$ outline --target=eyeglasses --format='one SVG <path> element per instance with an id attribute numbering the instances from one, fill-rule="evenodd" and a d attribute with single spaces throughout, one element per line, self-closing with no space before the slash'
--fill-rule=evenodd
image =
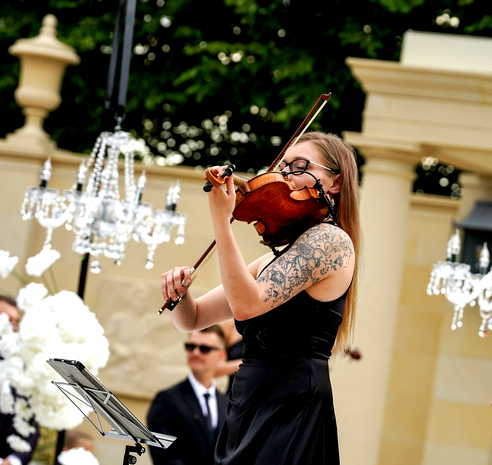
<path id="1" fill-rule="evenodd" d="M 222 350 L 218 347 L 216 347 L 203 344 L 198 344 L 192 343 L 186 342 L 188 343 L 184 343 L 184 347 L 187 352 L 193 352 L 197 347 L 201 353 L 204 354 L 208 354 L 210 351 L 215 350 Z"/>
<path id="2" fill-rule="evenodd" d="M 287 167 L 291 173 L 296 172 L 300 174 L 304 173 L 308 168 L 310 164 L 320 167 L 329 171 L 334 174 L 338 174 L 341 170 L 330 168 L 328 167 L 307 159 L 298 158 L 290 162 L 281 161 L 277 168 L 281 171 L 286 171 Z"/>

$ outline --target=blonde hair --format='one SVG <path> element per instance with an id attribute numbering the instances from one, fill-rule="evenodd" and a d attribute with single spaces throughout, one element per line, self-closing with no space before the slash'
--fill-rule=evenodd
<path id="1" fill-rule="evenodd" d="M 353 148 L 336 135 L 314 131 L 306 133 L 300 138 L 299 142 L 311 141 L 319 150 L 320 154 L 324 156 L 328 167 L 332 168 L 341 173 L 342 179 L 340 193 L 335 196 L 336 220 L 339 226 L 348 234 L 352 241 L 355 253 L 355 265 L 353 277 L 347 293 L 343 314 L 343 319 L 338 331 L 333 351 L 336 353 L 345 350 L 348 346 L 353 333 L 355 318 L 358 281 L 358 272 L 360 241 L 360 222 L 359 218 L 358 173 L 355 154 Z"/>

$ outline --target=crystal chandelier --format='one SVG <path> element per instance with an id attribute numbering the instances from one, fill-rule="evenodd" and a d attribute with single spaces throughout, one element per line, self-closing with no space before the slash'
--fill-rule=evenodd
<path id="1" fill-rule="evenodd" d="M 478 259 L 478 273 L 472 273 L 470 265 L 458 262 L 461 251 L 461 241 L 459 232 L 457 229 L 449 240 L 447 247 L 447 260 L 438 262 L 433 265 L 431 274 L 427 289 L 427 294 L 432 295 L 443 294 L 453 306 L 451 329 L 455 330 L 463 326 L 464 309 L 468 304 L 472 307 L 478 306 L 482 321 L 478 331 L 479 337 L 485 337 L 488 330 L 492 330 L 492 271 L 489 271 L 490 261 L 490 254 L 486 241 L 481 247 Z"/>
<path id="2" fill-rule="evenodd" d="M 150 270 L 153 266 L 153 257 L 157 246 L 170 240 L 176 230 L 175 244 L 183 244 L 186 217 L 175 210 L 180 196 L 180 186 L 178 181 L 169 188 L 164 209 L 154 210 L 150 204 L 141 202 L 146 180 L 144 171 L 135 183 L 134 162 L 135 150 L 138 145 L 137 141 L 127 132 L 123 131 L 117 126 L 113 132 L 104 132 L 100 134 L 89 157 L 80 164 L 75 185 L 71 189 L 61 192 L 47 187 L 52 172 L 51 161 L 47 159 L 41 171 L 39 186 L 27 189 L 21 209 L 21 215 L 24 220 L 35 218 L 48 231 L 43 248 L 51 248 L 53 230 L 63 224 L 74 233 L 73 250 L 80 254 L 89 254 L 93 259 L 91 263 L 91 271 L 98 274 L 101 270 L 100 257 L 109 258 L 117 264 L 121 263 L 124 257 L 126 244 L 132 239 L 145 244 L 148 250 L 146 268 Z M 120 156 L 124 159 L 124 195 L 120 197 L 118 163 Z"/>

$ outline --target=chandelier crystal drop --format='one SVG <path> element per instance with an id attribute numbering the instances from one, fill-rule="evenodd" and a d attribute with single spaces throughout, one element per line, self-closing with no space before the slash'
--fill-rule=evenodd
<path id="1" fill-rule="evenodd" d="M 447 246 L 447 260 L 438 262 L 433 265 L 431 274 L 427 289 L 427 295 L 444 295 L 453 306 L 451 329 L 455 330 L 463 326 L 464 309 L 468 304 L 472 307 L 478 306 L 481 319 L 481 324 L 478 331 L 479 337 L 485 337 L 488 331 L 492 330 L 492 271 L 489 271 L 490 261 L 490 253 L 486 242 L 481 246 L 478 262 L 479 273 L 472 273 L 470 265 L 458 261 L 461 250 L 461 241 L 459 232 L 457 229 L 449 240 Z"/>
<path id="2" fill-rule="evenodd" d="M 48 182 L 51 177 L 52 169 L 51 160 L 47 159 L 43 165 L 40 175 L 40 183 L 38 187 L 33 187 L 27 190 L 21 208 L 21 213 L 22 219 L 27 220 L 34 218 L 38 220 L 39 224 L 46 229 L 46 238 L 43 246 L 51 249 L 53 230 L 62 225 L 67 219 L 67 207 L 63 198 L 59 196 L 58 191 L 47 187 Z"/>
<path id="3" fill-rule="evenodd" d="M 97 139 L 90 156 L 80 164 L 74 186 L 70 189 L 61 192 L 47 187 L 52 172 L 50 159 L 45 162 L 41 171 L 39 186 L 27 189 L 21 209 L 21 215 L 24 220 L 35 218 L 47 231 L 45 246 L 50 247 L 54 229 L 64 224 L 66 229 L 74 233 L 73 250 L 80 254 L 90 254 L 93 259 L 91 263 L 91 272 L 96 273 L 101 271 L 100 258 L 105 257 L 120 265 L 124 257 L 126 245 L 132 239 L 145 244 L 148 250 L 146 268 L 151 270 L 156 247 L 163 243 L 170 241 L 172 234 L 176 231 L 175 244 L 184 244 L 186 217 L 176 211 L 181 190 L 178 182 L 172 185 L 167 192 L 165 207 L 161 210 L 154 210 L 150 204 L 142 202 L 146 178 L 144 171 L 135 183 L 134 158 L 139 145 L 130 133 L 121 130 L 117 127 L 114 132 L 102 132 Z M 118 169 L 120 157 L 124 159 L 124 196 L 120 195 L 120 182 Z"/>

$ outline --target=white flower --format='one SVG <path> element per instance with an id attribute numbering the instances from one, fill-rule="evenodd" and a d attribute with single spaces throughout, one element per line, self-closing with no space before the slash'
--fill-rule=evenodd
<path id="1" fill-rule="evenodd" d="M 37 283 L 30 283 L 25 287 L 20 290 L 16 300 L 19 308 L 25 312 L 29 311 L 32 307 L 41 302 L 48 293 L 47 289 L 44 285 Z"/>
<path id="2" fill-rule="evenodd" d="M 19 327 L 20 343 L 19 355 L 23 363 L 22 374 L 12 381 L 13 385 L 22 395 L 26 396 L 37 421 L 43 426 L 57 430 L 74 428 L 83 420 L 83 415 L 79 411 L 51 381 L 63 381 L 46 362 L 51 358 L 71 359 L 80 361 L 94 374 L 107 363 L 109 356 L 109 346 L 103 330 L 95 315 L 74 292 L 62 291 L 53 296 L 44 297 L 41 288 L 33 289 L 34 298 L 25 291 L 22 301 L 29 309 L 22 319 Z"/>
<path id="3" fill-rule="evenodd" d="M 6 278 L 10 273 L 18 262 L 18 257 L 14 256 L 10 256 L 10 252 L 4 250 L 0 250 L 0 278 Z"/>
<path id="4" fill-rule="evenodd" d="M 35 276 L 40 276 L 47 269 L 56 261 L 60 258 L 60 254 L 57 250 L 53 249 L 49 246 L 45 246 L 38 254 L 32 257 L 28 258 L 26 265 L 26 271 L 28 275 Z"/>
<path id="5" fill-rule="evenodd" d="M 24 420 L 29 421 L 32 417 L 33 415 L 28 403 L 25 399 L 19 397 L 16 401 L 15 406 L 15 411 L 16 415 L 20 417 Z"/>
<path id="6" fill-rule="evenodd" d="M 22 359 L 18 353 L 17 355 L 9 357 L 4 360 L 0 361 L 0 378 L 2 382 L 7 381 L 11 384 L 11 380 L 15 380 L 16 384 L 20 378 L 21 373 L 24 367 Z"/>
<path id="7" fill-rule="evenodd" d="M 5 359 L 14 356 L 19 353 L 18 346 L 18 342 L 19 336 L 13 329 L 12 325 L 7 315 L 3 313 L 0 313 L 0 353 L 1 357 Z"/>
<path id="8" fill-rule="evenodd" d="M 15 415 L 13 421 L 13 425 L 16 431 L 22 436 L 27 438 L 30 434 L 34 433 L 37 430 L 31 424 L 19 415 Z"/>
<path id="9" fill-rule="evenodd" d="M 10 333 L 4 334 L 0 333 L 1 334 L 0 343 L 0 353 L 2 357 L 7 358 L 16 355 L 18 352 L 18 342 L 19 336 L 13 331 Z"/>
<path id="10" fill-rule="evenodd" d="M 84 416 L 53 384 L 52 386 L 57 392 L 53 392 L 52 396 L 44 396 L 38 395 L 34 397 L 31 406 L 36 418 L 42 426 L 55 430 L 72 429 L 79 425 L 83 420 Z M 65 381 L 57 378 L 55 374 L 53 377 L 60 381 Z"/>
<path id="11" fill-rule="evenodd" d="M 11 448 L 16 451 L 19 452 L 28 452 L 32 449 L 29 443 L 20 437 L 16 435 L 11 435 L 7 437 L 7 441 Z"/>
<path id="12" fill-rule="evenodd" d="M 99 463 L 95 456 L 90 452 L 83 448 L 74 448 L 61 452 L 58 458 L 58 462 L 62 465 L 99 465 Z"/>
<path id="13" fill-rule="evenodd" d="M 57 430 L 70 429 L 81 423 L 83 415 L 51 381 L 63 381 L 46 362 L 51 358 L 59 358 L 77 360 L 81 362 L 94 374 L 107 363 L 109 356 L 109 345 L 103 329 L 94 314 L 75 293 L 66 291 L 47 297 L 47 289 L 39 284 L 31 283 L 20 291 L 17 300 L 21 309 L 25 310 L 25 314 L 21 321 L 18 332 L 14 331 L 6 315 L 0 315 L 0 355 L 5 358 L 0 361 L 0 410 L 14 415 L 14 428 L 19 435 L 27 437 L 33 430 L 29 422 L 33 415 L 40 425 Z M 20 437 L 13 434 L 10 438 L 20 452 L 25 445 Z M 84 413 L 89 413 L 90 408 L 78 405 Z M 11 387 L 21 397 L 13 399 Z"/>
<path id="14" fill-rule="evenodd" d="M 0 395 L 0 412 L 7 414 L 14 414 L 14 399 L 10 385 L 10 383 L 6 380 L 1 384 Z"/>

